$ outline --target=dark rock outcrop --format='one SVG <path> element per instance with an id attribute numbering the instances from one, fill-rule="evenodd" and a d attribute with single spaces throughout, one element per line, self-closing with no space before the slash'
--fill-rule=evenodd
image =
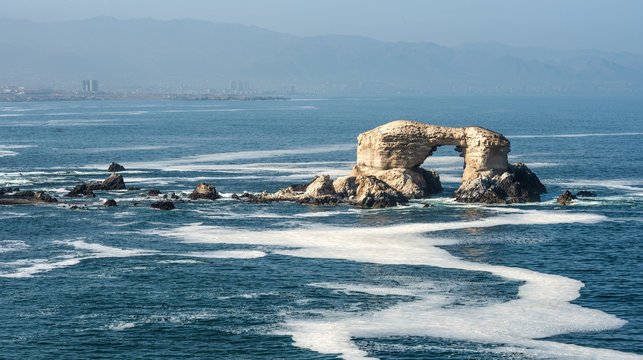
<path id="1" fill-rule="evenodd" d="M 95 189 L 93 190 L 119 190 L 126 189 L 126 188 L 122 175 L 113 173 L 115 174 L 110 175 L 108 178 L 101 182 L 99 186 Z"/>
<path id="2" fill-rule="evenodd" d="M 535 174 L 525 165 L 520 163 L 516 163 L 508 166 L 507 171 L 501 173 L 491 177 L 487 176 L 482 176 L 465 181 L 454 193 L 455 200 L 459 202 L 470 203 L 497 203 L 499 204 L 512 203 L 536 202 L 540 201 L 540 194 L 546 193 L 546 189 Z"/>
<path id="3" fill-rule="evenodd" d="M 5 194 L 17 192 L 21 191 L 18 189 L 20 188 L 15 187 L 17 188 L 6 187 L 8 188 L 0 188 L 0 196 Z"/>
<path id="4" fill-rule="evenodd" d="M 32 197 L 35 201 L 40 202 L 53 203 L 58 201 L 56 198 L 50 195 L 44 191 L 37 191 Z"/>
<path id="5" fill-rule="evenodd" d="M 108 199 L 104 204 L 103 206 L 106 207 L 112 207 L 117 206 L 117 204 L 115 200 L 113 199 Z"/>
<path id="6" fill-rule="evenodd" d="M 159 196 L 161 193 L 161 191 L 157 189 L 153 189 L 148 191 L 147 196 Z"/>
<path id="7" fill-rule="evenodd" d="M 190 200 L 205 199 L 211 200 L 215 200 L 221 197 L 217 192 L 215 186 L 210 184 L 204 183 L 199 183 L 193 192 L 188 196 Z"/>
<path id="8" fill-rule="evenodd" d="M 64 196 L 69 197 L 78 197 L 83 196 L 90 197 L 94 197 L 93 190 L 121 190 L 126 188 L 122 175 L 114 173 L 104 180 L 91 183 L 85 183 L 78 185 L 67 194 Z"/>
<path id="9" fill-rule="evenodd" d="M 563 206 L 571 204 L 576 197 L 576 196 L 572 194 L 569 190 L 566 190 L 558 197 L 557 202 L 559 205 Z"/>
<path id="10" fill-rule="evenodd" d="M 31 191 L 12 191 L 10 192 L 3 192 L 0 196 L 0 205 L 22 205 L 37 204 L 54 203 L 58 202 L 58 200 L 44 191 L 39 191 L 35 192 Z M 14 190 L 18 190 L 17 188 Z"/>
<path id="11" fill-rule="evenodd" d="M 152 204 L 151 203 L 151 207 L 156 209 L 163 210 L 171 210 L 175 209 L 175 207 L 172 201 L 159 201 Z"/>
<path id="12" fill-rule="evenodd" d="M 113 162 L 109 164 L 107 171 L 110 172 L 114 172 L 125 171 L 126 169 L 121 165 L 117 163 Z"/>

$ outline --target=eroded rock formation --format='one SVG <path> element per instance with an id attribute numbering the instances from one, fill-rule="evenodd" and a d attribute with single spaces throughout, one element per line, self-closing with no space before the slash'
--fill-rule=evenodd
<path id="1" fill-rule="evenodd" d="M 193 192 L 189 195 L 189 199 L 192 200 L 202 199 L 215 200 L 221 197 L 216 190 L 215 186 L 210 184 L 204 183 L 199 183 Z"/>
<path id="2" fill-rule="evenodd" d="M 507 155 L 510 150 L 510 142 L 501 134 L 479 127 L 444 127 L 409 121 L 398 120 L 358 135 L 357 162 L 349 176 L 339 178 L 333 182 L 328 175 L 318 176 L 309 185 L 292 185 L 273 194 L 265 193 L 247 196 L 248 201 L 259 202 L 284 201 L 295 201 L 301 203 L 329 204 L 344 202 L 363 207 L 387 207 L 405 203 L 414 198 L 425 198 L 442 191 L 440 179 L 436 171 L 423 169 L 419 166 L 440 146 L 452 144 L 464 159 L 463 182 L 453 195 L 458 202 L 511 203 L 540 201 L 540 194 L 547 191 L 536 175 L 523 164 L 509 164 Z"/>
<path id="3" fill-rule="evenodd" d="M 463 184 L 454 195 L 457 201 L 466 202 L 489 202 L 498 203 L 540 201 L 539 195 L 547 191 L 535 175 L 523 164 L 509 165 L 507 155 L 510 150 L 510 142 L 501 134 L 479 127 L 448 127 L 425 124 L 411 121 L 399 120 L 381 126 L 358 135 L 357 164 L 350 175 L 355 176 L 371 175 L 383 181 L 409 198 L 423 198 L 442 190 L 438 175 L 433 171 L 424 170 L 419 166 L 440 146 L 452 144 L 464 159 Z"/>

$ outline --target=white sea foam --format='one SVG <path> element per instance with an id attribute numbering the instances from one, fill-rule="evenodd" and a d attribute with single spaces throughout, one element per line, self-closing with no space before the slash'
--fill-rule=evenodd
<path id="1" fill-rule="evenodd" d="M 559 134 L 537 135 L 506 135 L 506 137 L 510 139 L 515 138 L 564 138 L 583 137 L 606 136 L 636 136 L 643 135 L 643 132 L 623 132 L 621 133 L 591 133 L 569 134 Z"/>
<path id="2" fill-rule="evenodd" d="M 318 146 L 305 148 L 272 150 L 233 152 L 206 154 L 152 162 L 138 162 L 124 163 L 123 165 L 128 168 L 145 169 L 158 169 L 179 171 L 186 170 L 193 170 L 195 165 L 201 163 L 228 161 L 252 159 L 259 159 L 293 155 L 323 153 L 351 150 L 357 147 L 353 144 L 336 144 L 332 145 Z"/>
<path id="3" fill-rule="evenodd" d="M 82 240 L 77 240 L 75 241 L 71 241 L 63 242 L 64 244 L 72 246 L 77 249 L 90 251 L 92 257 L 121 257 L 142 256 L 146 255 L 157 254 L 158 252 L 153 250 L 133 249 L 124 249 L 102 245 L 103 244 L 92 243 L 88 243 Z"/>
<path id="4" fill-rule="evenodd" d="M 242 259 L 250 259 L 263 257 L 267 255 L 264 251 L 248 250 L 219 250 L 221 251 L 197 252 L 191 252 L 179 255 L 184 256 L 202 258 L 206 258 L 223 259 L 227 258 Z"/>
<path id="5" fill-rule="evenodd" d="M 640 179 L 628 179 L 596 180 L 590 180 L 576 179 L 578 180 L 564 181 L 546 181 L 546 183 L 557 185 L 562 187 L 566 187 L 574 189 L 577 189 L 585 187 L 597 187 L 621 190 L 637 192 L 643 191 L 643 181 Z"/>
<path id="6" fill-rule="evenodd" d="M 67 267 L 78 264 L 78 263 L 85 258 L 79 257 L 63 257 L 52 260 L 44 259 L 31 259 L 27 262 L 24 262 L 29 265 L 27 266 L 18 267 L 11 272 L 5 273 L 7 272 L 0 273 L 0 277 L 15 278 L 23 278 L 30 277 L 36 274 L 50 271 L 59 268 Z M 9 263 L 5 263 L 2 265 L 24 265 L 14 262 L 13 264 Z"/>
<path id="7" fill-rule="evenodd" d="M 136 323 L 134 322 L 118 321 L 108 326 L 109 331 L 110 330 L 117 331 L 121 331 L 132 328 L 136 326 Z"/>
<path id="8" fill-rule="evenodd" d="M 30 246 L 26 243 L 24 241 L 18 240 L 0 240 L 0 253 L 3 253 L 23 250 L 28 249 Z"/>
<path id="9" fill-rule="evenodd" d="M 0 150 L 0 157 L 2 157 L 15 156 L 19 154 L 18 152 L 7 150 Z"/>
<path id="10" fill-rule="evenodd" d="M 262 231 L 246 231 L 194 224 L 156 233 L 180 238 L 189 243 L 209 243 L 248 244 L 279 247 L 272 253 L 290 256 L 339 259 L 384 264 L 422 265 L 485 272 L 524 284 L 519 286 L 518 299 L 476 307 L 460 306 L 445 307 L 452 299 L 420 286 L 397 289 L 378 288 L 340 284 L 310 284 L 351 292 L 356 291 L 381 294 L 408 295 L 416 297 L 416 301 L 399 303 L 384 310 L 358 313 L 352 312 L 327 313 L 323 319 L 309 319 L 291 318 L 286 321 L 284 333 L 292 336 L 296 346 L 327 354 L 339 354 L 346 359 L 365 359 L 368 355 L 351 341 L 352 337 L 429 336 L 487 343 L 498 343 L 536 351 L 551 356 L 557 356 L 566 345 L 535 339 L 576 331 L 597 331 L 618 328 L 626 322 L 601 311 L 580 307 L 569 302 L 578 297 L 582 283 L 562 276 L 545 274 L 525 269 L 470 262 L 454 257 L 437 245 L 453 244 L 455 240 L 423 236 L 425 232 L 510 225 L 543 225 L 565 223 L 593 223 L 607 220 L 604 216 L 556 211 L 528 210 L 497 208 L 497 215 L 484 219 L 469 221 L 402 225 L 372 228 L 348 228 L 324 226 L 313 226 L 297 229 Z M 634 355 L 608 350 L 577 347 L 579 354 L 594 356 L 608 355 L 612 358 L 630 358 Z M 573 356 L 573 351 L 567 351 L 565 356 Z"/>

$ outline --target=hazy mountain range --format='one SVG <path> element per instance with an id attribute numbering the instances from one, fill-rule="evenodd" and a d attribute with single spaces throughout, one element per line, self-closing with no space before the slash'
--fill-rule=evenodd
<path id="1" fill-rule="evenodd" d="M 453 48 L 426 42 L 384 42 L 362 37 L 337 35 L 300 37 L 248 26 L 191 20 L 160 21 L 149 19 L 127 20 L 101 17 L 88 20 L 42 23 L 4 19 L 0 20 L 0 85 L 18 85 L 43 88 L 78 89 L 82 79 L 98 79 L 102 91 L 133 90 L 163 92 L 221 90 L 229 87 L 230 81 L 237 80 L 249 83 L 252 89 L 271 91 L 294 85 L 299 92 L 325 94 L 567 94 L 643 94 L 643 56 L 629 53 L 612 53 L 589 50 L 558 50 L 543 48 L 516 48 L 493 43 L 469 44 Z"/>

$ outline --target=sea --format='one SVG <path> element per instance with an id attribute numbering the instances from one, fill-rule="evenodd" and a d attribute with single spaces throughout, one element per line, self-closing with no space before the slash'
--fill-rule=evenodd
<path id="1" fill-rule="evenodd" d="M 60 200 L 52 205 L 0 206 L 0 359 L 643 359 L 643 101 L 639 98 L 605 97 L 427 97 L 381 96 L 250 101 L 92 101 L 0 103 L 0 187 L 48 191 Z M 511 142 L 510 162 L 523 162 L 537 174 L 548 190 L 539 203 L 500 205 L 455 203 L 450 196 L 460 183 L 464 163 L 452 146 L 441 147 L 421 166 L 438 171 L 445 191 L 429 199 L 412 200 L 408 206 L 368 210 L 347 205 L 318 206 L 289 203 L 252 204 L 232 199 L 231 194 L 272 192 L 292 184 L 309 183 L 316 175 L 327 174 L 334 178 L 349 174 L 356 159 L 357 135 L 378 126 L 399 119 L 449 126 L 481 126 L 504 134 Z M 95 198 L 66 198 L 62 196 L 79 183 L 105 179 L 111 161 L 123 164 L 125 185 L 141 190 L 96 191 Z M 162 211 L 149 207 L 162 196 L 144 196 L 152 188 L 184 198 L 201 182 L 215 185 L 222 199 L 175 202 L 176 210 Z M 565 207 L 555 201 L 564 190 L 594 192 L 597 196 L 580 199 Z M 115 208 L 102 206 L 108 198 L 117 201 Z"/>

